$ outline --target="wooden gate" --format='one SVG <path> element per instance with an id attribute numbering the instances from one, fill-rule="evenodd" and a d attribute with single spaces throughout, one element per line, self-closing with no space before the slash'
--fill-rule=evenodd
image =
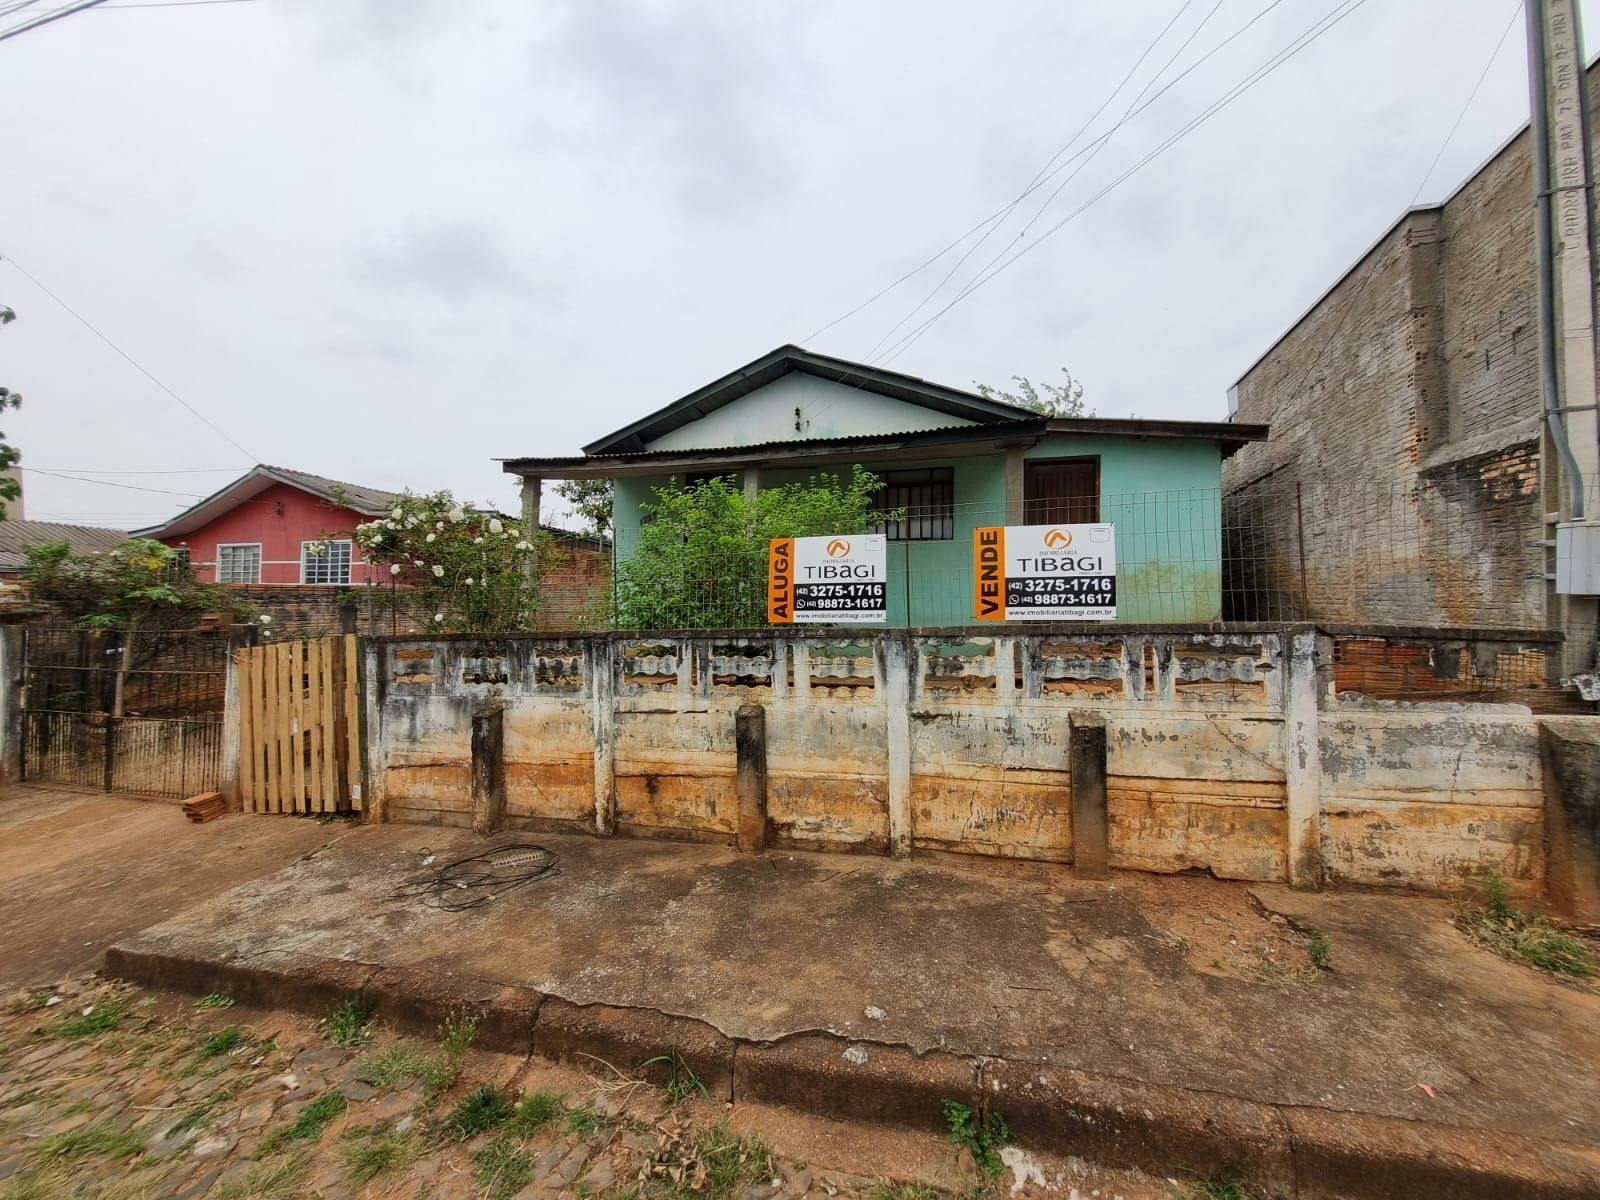
<path id="1" fill-rule="evenodd" d="M 239 785 L 243 808 L 248 812 L 328 813 L 361 810 L 357 638 L 351 634 L 247 648 L 238 652 L 238 682 L 240 733 Z"/>

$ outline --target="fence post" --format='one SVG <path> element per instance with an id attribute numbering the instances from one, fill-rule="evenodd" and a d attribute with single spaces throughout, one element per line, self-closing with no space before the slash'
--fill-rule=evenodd
<path id="1" fill-rule="evenodd" d="M 480 834 L 498 833 L 504 826 L 506 799 L 503 752 L 504 736 L 504 701 L 496 699 L 485 704 L 473 713 L 471 725 L 471 808 L 473 830 Z"/>
<path id="2" fill-rule="evenodd" d="M 615 693 L 614 642 L 604 634 L 587 639 L 587 664 L 591 697 L 591 723 L 593 747 L 594 808 L 595 830 L 599 835 L 610 835 L 614 830 L 616 808 L 615 775 L 616 701 Z"/>
<path id="3" fill-rule="evenodd" d="M 218 788 L 223 796 L 226 811 L 240 811 L 244 807 L 240 787 L 241 723 L 241 695 L 238 660 L 238 653 L 247 643 L 238 631 L 229 631 L 227 638 L 228 651 L 226 655 L 223 722 L 221 736 Z"/>
<path id="4" fill-rule="evenodd" d="M 767 816 L 767 755 L 765 709 L 759 704 L 747 703 L 739 706 L 735 715 L 737 822 L 737 848 L 742 851 L 759 851 L 765 847 Z"/>
<path id="5" fill-rule="evenodd" d="M 23 660 L 24 631 L 20 626 L 0 626 L 0 783 L 16 782 L 21 777 L 23 749 L 22 742 L 22 712 L 21 693 Z"/>
<path id="6" fill-rule="evenodd" d="M 387 756 L 382 715 L 383 699 L 389 679 L 388 646 L 370 637 L 366 642 L 359 700 L 364 708 L 365 720 L 359 741 L 364 745 L 365 772 L 357 784 L 354 777 L 359 765 L 353 762 L 348 765 L 351 776 L 348 795 L 354 796 L 356 787 L 360 788 L 361 806 L 368 822 L 381 823 L 386 819 L 386 778 Z M 341 693 L 347 686 L 339 676 Z"/>
<path id="7" fill-rule="evenodd" d="M 887 792 L 889 847 L 892 857 L 904 858 L 911 856 L 913 839 L 912 816 L 910 797 L 910 733 L 909 712 L 912 700 L 910 661 L 911 645 L 908 638 L 887 634 L 876 639 L 879 655 L 879 683 L 884 694 L 887 746 Z"/>
<path id="8" fill-rule="evenodd" d="M 1073 712 L 1069 717 L 1069 748 L 1072 812 L 1072 832 L 1074 873 L 1081 878 L 1101 879 L 1109 877 L 1109 828 L 1108 813 L 1106 721 L 1101 714 Z"/>
<path id="9" fill-rule="evenodd" d="M 1288 833 L 1287 866 L 1290 886 L 1308 888 L 1320 886 L 1322 879 L 1320 844 L 1320 797 L 1319 686 L 1317 670 L 1318 635 L 1316 629 L 1297 629 L 1280 635 L 1285 665 L 1284 718 L 1284 753 Z"/>

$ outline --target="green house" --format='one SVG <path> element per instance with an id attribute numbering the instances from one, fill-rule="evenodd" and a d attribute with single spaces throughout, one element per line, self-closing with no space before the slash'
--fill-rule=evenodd
<path id="1" fill-rule="evenodd" d="M 905 516 L 888 527 L 888 621 L 894 625 L 953 626 L 974 620 L 973 531 L 982 526 L 1110 522 L 1115 528 L 1117 622 L 1210 622 L 1222 617 L 1223 560 L 1221 462 L 1242 444 L 1266 438 L 1266 426 L 1142 419 L 1055 418 L 903 374 L 784 346 L 587 445 L 580 457 L 508 459 L 503 469 L 523 478 L 524 508 L 536 516 L 543 480 L 608 478 L 615 482 L 614 552 L 621 561 L 631 553 L 644 514 L 640 506 L 673 480 L 689 485 L 710 477 L 736 477 L 747 491 L 864 466 L 883 480 L 882 508 Z"/>

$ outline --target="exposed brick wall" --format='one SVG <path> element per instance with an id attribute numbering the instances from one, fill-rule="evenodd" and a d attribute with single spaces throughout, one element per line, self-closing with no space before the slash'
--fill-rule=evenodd
<path id="1" fill-rule="evenodd" d="M 1237 383 L 1237 420 L 1271 424 L 1269 440 L 1242 448 L 1224 467 L 1224 487 L 1258 524 L 1263 587 L 1293 599 L 1299 615 L 1332 620 L 1527 628 L 1546 623 L 1540 554 L 1538 369 L 1530 138 L 1525 130 L 1440 208 L 1410 212 Z M 1306 569 L 1299 568 L 1299 526 L 1303 525 Z M 1290 498 L 1299 486 L 1301 521 L 1297 523 Z"/>
<path id="2" fill-rule="evenodd" d="M 406 610 L 408 606 L 386 586 L 233 585 L 233 591 L 273 618 L 265 627 L 273 638 L 308 637 L 343 632 L 383 635 L 427 632 Z M 559 538 L 560 559 L 545 566 L 542 582 L 543 601 L 533 627 L 537 632 L 597 627 L 603 615 L 603 604 L 610 594 L 610 545 L 580 538 Z"/>

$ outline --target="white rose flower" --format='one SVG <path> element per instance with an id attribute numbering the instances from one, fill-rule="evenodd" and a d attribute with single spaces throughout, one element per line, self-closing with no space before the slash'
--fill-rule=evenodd
<path id="1" fill-rule="evenodd" d="M 434 564 L 431 569 L 434 577 L 443 577 L 445 571 L 442 565 Z"/>
<path id="2" fill-rule="evenodd" d="M 474 538 L 474 544 L 481 544 L 484 542 L 484 538 L 481 535 Z"/>
<path id="3" fill-rule="evenodd" d="M 414 559 L 412 564 L 419 569 L 425 565 L 422 560 Z"/>
<path id="4" fill-rule="evenodd" d="M 504 527 L 502 522 L 497 518 L 491 518 L 488 524 L 489 531 L 493 534 L 500 534 Z"/>
<path id="5" fill-rule="evenodd" d="M 448 511 L 447 516 L 448 520 L 453 523 L 459 523 L 465 520 L 466 515 L 464 509 L 458 505 Z"/>
<path id="6" fill-rule="evenodd" d="M 467 586 L 472 586 L 474 582 L 473 578 L 469 576 L 464 581 Z"/>
<path id="7" fill-rule="evenodd" d="M 426 536 L 425 541 L 430 544 L 436 540 L 437 534 L 433 532 L 429 532 Z"/>
<path id="8" fill-rule="evenodd" d="M 442 622 L 444 619 L 444 614 L 441 612 L 436 612 L 432 618 L 434 622 Z"/>
<path id="9" fill-rule="evenodd" d="M 271 614 L 262 614 L 259 618 L 260 623 L 264 625 L 271 623 L 272 619 Z"/>
<path id="10" fill-rule="evenodd" d="M 435 522 L 435 530 L 442 532 L 445 528 L 445 523 L 442 519 Z"/>
<path id="11" fill-rule="evenodd" d="M 390 572 L 392 576 L 397 576 L 401 570 L 401 565 L 398 563 L 392 563 L 390 566 Z"/>
<path id="12" fill-rule="evenodd" d="M 398 519 L 402 517 L 403 513 L 403 508 L 397 504 L 392 510 L 391 515 L 393 518 Z"/>

